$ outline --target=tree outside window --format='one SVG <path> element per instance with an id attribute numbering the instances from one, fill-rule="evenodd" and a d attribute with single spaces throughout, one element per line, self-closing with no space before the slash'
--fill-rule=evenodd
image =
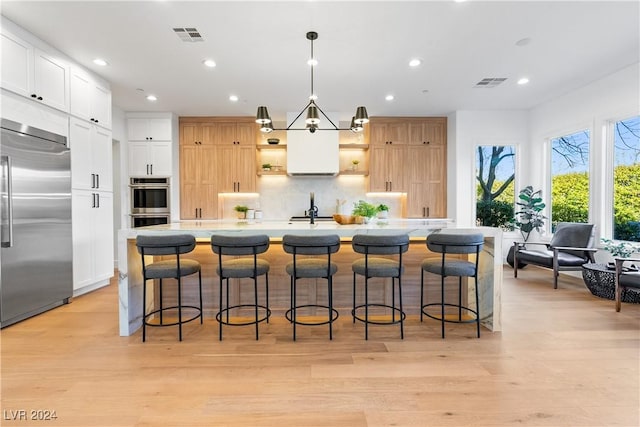
<path id="1" fill-rule="evenodd" d="M 577 222 L 586 223 L 589 219 L 589 160 L 590 130 L 585 130 L 551 139 L 551 207 L 552 229 L 559 222 Z"/>
<path id="2" fill-rule="evenodd" d="M 640 238 L 640 116 L 637 116 L 614 123 L 614 177 L 613 181 L 614 187 L 614 209 L 613 213 L 614 231 L 614 239 L 639 242 Z"/>
<path id="3" fill-rule="evenodd" d="M 478 225 L 496 227 L 509 228 L 514 218 L 514 208 L 515 150 L 514 146 L 478 146 L 476 154 L 476 221 Z"/>

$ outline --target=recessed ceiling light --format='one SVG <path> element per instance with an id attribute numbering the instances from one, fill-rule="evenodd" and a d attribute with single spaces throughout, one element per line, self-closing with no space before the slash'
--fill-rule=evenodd
<path id="1" fill-rule="evenodd" d="M 526 77 L 521 77 L 517 82 L 518 85 L 524 85 L 528 83 L 529 83 L 529 79 Z"/>
<path id="2" fill-rule="evenodd" d="M 390 101 L 394 100 L 394 96 L 390 94 L 388 95 L 386 95 L 385 99 L 386 101 Z"/>
<path id="3" fill-rule="evenodd" d="M 149 101 L 156 101 L 157 99 L 158 98 L 154 95 L 150 94 L 151 95 L 147 95 L 146 99 Z"/>
<path id="4" fill-rule="evenodd" d="M 216 67 L 216 64 L 214 60 L 210 59 L 205 59 L 204 61 L 203 59 L 203 64 L 206 66 L 211 68 Z"/>
<path id="5" fill-rule="evenodd" d="M 230 95 L 229 98 L 229 100 L 233 102 L 237 102 L 238 100 L 238 96 L 234 95 Z"/>
<path id="6" fill-rule="evenodd" d="M 415 58 L 410 60 L 409 65 L 411 67 L 416 67 L 420 65 L 421 65 L 422 61 L 419 59 Z"/>
<path id="7" fill-rule="evenodd" d="M 103 59 L 99 58 L 95 58 L 94 60 L 93 58 L 93 63 L 100 66 L 104 66 L 108 65 L 107 61 L 106 61 Z"/>

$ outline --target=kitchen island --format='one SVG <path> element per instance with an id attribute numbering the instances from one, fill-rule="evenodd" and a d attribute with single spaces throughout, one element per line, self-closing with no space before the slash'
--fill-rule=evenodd
<path id="1" fill-rule="evenodd" d="M 283 315 L 289 305 L 289 278 L 284 267 L 291 257 L 282 250 L 281 239 L 284 234 L 318 235 L 325 234 L 336 234 L 341 237 L 342 245 L 339 252 L 332 258 L 338 265 L 338 272 L 334 277 L 334 305 L 344 317 L 350 315 L 352 300 L 352 280 L 351 263 L 362 255 L 354 253 L 351 248 L 351 238 L 356 234 L 409 234 L 411 242 L 409 250 L 403 257 L 405 272 L 403 276 L 403 302 L 407 316 L 420 316 L 420 264 L 423 259 L 441 256 L 428 251 L 425 244 L 426 238 L 430 233 L 444 229 L 449 233 L 462 233 L 479 232 L 484 235 L 485 245 L 480 255 L 479 276 L 479 285 L 481 324 L 491 331 L 501 331 L 501 316 L 500 303 L 502 276 L 502 233 L 500 229 L 486 227 L 470 228 L 456 228 L 450 220 L 393 219 L 365 224 L 340 225 L 332 221 L 314 223 L 281 221 L 182 221 L 164 225 L 119 230 L 119 314 L 120 336 L 129 336 L 142 326 L 142 275 L 141 258 L 137 251 L 135 240 L 138 234 L 191 234 L 196 237 L 197 247 L 187 257 L 198 260 L 202 265 L 202 273 L 205 316 L 212 317 L 217 310 L 218 280 L 215 270 L 217 259 L 210 248 L 210 235 L 215 234 L 244 235 L 265 234 L 271 238 L 271 248 L 261 256 L 270 262 L 269 283 L 269 302 L 274 316 Z M 429 302 L 440 301 L 440 277 L 425 272 L 426 298 Z M 324 300 L 322 293 L 327 287 L 311 284 L 308 293 L 304 296 L 309 304 Z M 387 300 L 391 300 L 391 280 L 382 287 L 378 297 Z M 244 298 L 233 285 L 231 299 L 237 303 Z M 151 306 L 154 300 L 153 286 L 149 286 L 147 300 Z M 466 299 L 473 291 L 473 280 L 466 283 Z M 189 298 L 188 286 L 184 286 L 183 298 Z M 197 277 L 183 279 L 183 283 L 197 281 Z M 447 295 L 450 289 L 457 294 L 457 286 L 448 286 Z M 165 298 L 172 298 L 171 293 L 165 292 Z M 457 278 L 452 277 L 448 280 L 457 282 Z M 472 297 L 468 304 L 475 305 Z"/>

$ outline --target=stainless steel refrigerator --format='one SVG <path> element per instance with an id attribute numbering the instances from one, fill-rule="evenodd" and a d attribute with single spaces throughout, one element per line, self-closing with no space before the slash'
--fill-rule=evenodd
<path id="1" fill-rule="evenodd" d="M 0 185 L 1 219 L 0 327 L 4 327 L 68 302 L 73 293 L 70 154 L 65 137 L 7 120 L 1 119 L 0 153 L 1 181 Z"/>

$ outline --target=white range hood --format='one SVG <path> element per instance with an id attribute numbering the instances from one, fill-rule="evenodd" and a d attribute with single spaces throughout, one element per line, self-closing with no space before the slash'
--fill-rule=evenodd
<path id="1" fill-rule="evenodd" d="M 291 176 L 336 176 L 339 171 L 339 131 L 333 130 L 318 130 L 314 133 L 304 130 L 289 130 L 287 134 L 287 173 Z M 304 114 L 290 128 L 305 129 Z M 328 129 L 332 125 L 321 115 L 321 128 Z M 337 125 L 339 115 L 335 113 L 327 113 L 328 117 Z M 291 123 L 299 113 L 287 113 L 287 123 Z"/>

